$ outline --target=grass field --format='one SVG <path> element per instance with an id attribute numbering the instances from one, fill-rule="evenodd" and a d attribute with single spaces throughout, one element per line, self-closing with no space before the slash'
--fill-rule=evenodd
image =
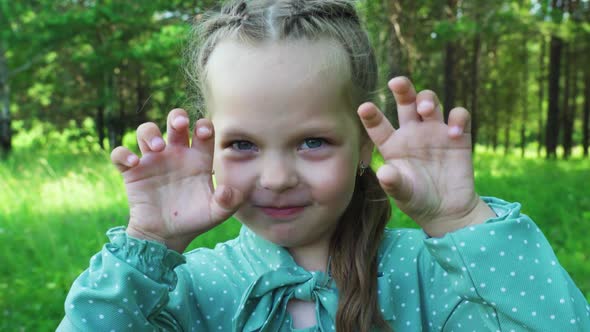
<path id="1" fill-rule="evenodd" d="M 108 160 L 108 155 L 103 153 L 49 153 L 17 152 L 9 159 L 0 163 L 0 288 L 0 331 L 53 331 L 63 316 L 63 302 L 72 282 L 88 265 L 89 258 L 100 249 L 107 238 L 103 235 L 109 227 L 125 224 L 127 212 L 125 193 L 120 177 Z M 531 216 L 545 233 L 555 250 L 561 263 L 569 272 L 586 297 L 590 300 L 590 239 L 587 235 L 590 224 L 590 160 L 550 161 L 527 157 L 497 155 L 483 150 L 478 152 L 476 159 L 476 185 L 480 194 L 497 196 L 506 200 L 522 202 L 525 213 Z M 199 238 L 191 247 L 210 246 L 236 235 L 240 224 L 232 220 Z M 408 219 L 395 210 L 392 226 L 414 226 Z"/>

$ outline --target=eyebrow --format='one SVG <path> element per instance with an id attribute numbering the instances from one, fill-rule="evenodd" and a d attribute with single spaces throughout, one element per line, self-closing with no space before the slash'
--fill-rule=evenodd
<path id="1" fill-rule="evenodd" d="M 225 136 L 253 136 L 251 132 L 245 131 L 243 127 L 230 127 L 232 126 L 228 127 L 223 130 L 217 130 L 217 132 L 221 133 Z"/>
<path id="2" fill-rule="evenodd" d="M 311 124 L 300 129 L 301 130 L 296 130 L 292 136 L 324 136 L 322 135 L 332 136 L 345 134 L 347 133 L 339 133 L 338 126 L 332 124 L 328 125 L 315 125 Z M 259 133 L 255 130 L 251 131 L 245 129 L 241 126 L 229 126 L 221 130 L 217 131 L 224 137 L 239 137 L 256 138 Z"/>

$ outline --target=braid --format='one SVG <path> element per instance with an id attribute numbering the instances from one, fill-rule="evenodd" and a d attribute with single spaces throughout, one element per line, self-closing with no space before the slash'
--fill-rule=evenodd
<path id="1" fill-rule="evenodd" d="M 377 292 L 377 276 L 378 272 L 377 255 L 380 243 L 387 223 L 391 215 L 391 207 L 386 194 L 381 187 L 374 171 L 369 167 L 362 176 L 357 176 L 354 194 L 349 206 L 340 221 L 340 225 L 332 237 L 330 253 L 332 260 L 332 275 L 338 285 L 340 298 L 338 304 L 336 320 L 336 331 L 368 331 L 370 326 L 379 328 L 380 331 L 391 331 L 384 320 L 380 313 Z"/>
<path id="2" fill-rule="evenodd" d="M 246 1 L 242 0 L 235 3 L 225 7 L 221 11 L 221 13 L 217 15 L 206 21 L 203 25 L 203 38 L 205 39 L 212 34 L 218 30 L 225 27 L 234 28 L 239 28 L 242 24 L 248 17 L 247 10 L 247 6 Z"/>
<path id="3" fill-rule="evenodd" d="M 317 31 L 328 22 L 333 22 L 339 20 L 348 20 L 360 25 L 360 22 L 355 10 L 354 5 L 349 1 L 302 0 L 300 1 L 290 1 L 280 2 L 278 6 L 283 6 L 282 14 L 276 16 L 277 21 L 282 22 L 282 36 L 305 34 L 310 31 Z M 311 28 L 305 26 L 310 26 Z"/>

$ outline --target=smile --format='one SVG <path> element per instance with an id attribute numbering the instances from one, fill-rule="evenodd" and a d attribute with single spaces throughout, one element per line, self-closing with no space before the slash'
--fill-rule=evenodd
<path id="1" fill-rule="evenodd" d="M 278 219 L 291 219 L 296 216 L 300 214 L 305 208 L 305 206 L 298 206 L 296 207 L 283 207 L 279 208 L 275 207 L 259 207 L 265 214 L 273 218 Z"/>

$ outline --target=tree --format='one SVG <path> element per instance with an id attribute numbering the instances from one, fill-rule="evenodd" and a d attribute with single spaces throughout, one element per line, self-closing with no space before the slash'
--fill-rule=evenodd
<path id="1" fill-rule="evenodd" d="M 9 74 L 11 74 L 8 70 L 7 58 L 3 40 L 0 40 L 0 152 L 6 153 L 10 151 L 12 147 L 11 141 L 12 141 L 10 109 L 10 95 Z"/>
<path id="2" fill-rule="evenodd" d="M 448 118 L 451 109 L 455 106 L 456 72 L 456 62 L 455 55 L 457 46 L 453 38 L 448 40 L 445 49 L 444 78 L 444 100 L 443 105 L 445 122 Z M 448 19 L 451 23 L 456 20 L 457 10 L 457 0 L 447 0 L 447 6 L 446 10 Z"/>
<path id="3" fill-rule="evenodd" d="M 549 106 L 547 115 L 546 132 L 546 142 L 547 158 L 556 158 L 556 150 L 558 141 L 560 124 L 559 95 L 559 85 L 561 69 L 561 57 L 563 45 L 563 39 L 554 33 L 551 37 L 550 42 L 549 74 L 548 79 L 548 88 Z M 551 15 L 554 22 L 562 22 L 563 2 L 560 0 L 552 0 L 552 4 Z"/>

